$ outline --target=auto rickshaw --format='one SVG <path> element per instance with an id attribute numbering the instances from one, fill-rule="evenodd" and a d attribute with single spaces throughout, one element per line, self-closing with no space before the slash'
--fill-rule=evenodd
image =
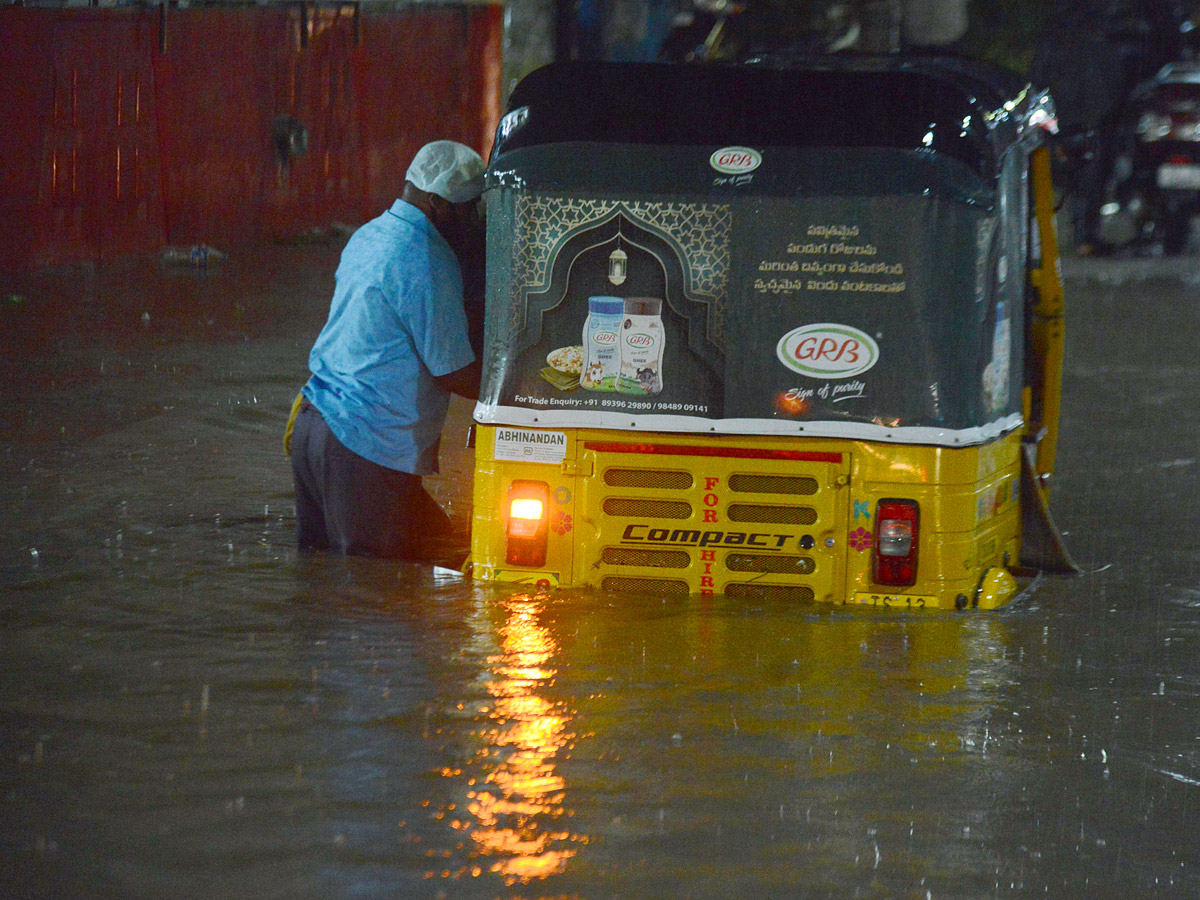
<path id="1" fill-rule="evenodd" d="M 996 608 L 1013 600 L 1033 566 L 1069 567 L 1045 498 L 1055 459 L 1064 317 L 1045 140 L 1055 121 L 1051 100 L 1010 74 L 959 60 L 830 58 L 806 64 L 766 58 L 732 67 L 568 62 L 539 69 L 516 86 L 498 131 L 487 174 L 488 244 L 484 382 L 476 412 L 476 464 L 470 570 L 475 578 L 500 582 L 672 595 L 701 594 L 913 608 Z"/>

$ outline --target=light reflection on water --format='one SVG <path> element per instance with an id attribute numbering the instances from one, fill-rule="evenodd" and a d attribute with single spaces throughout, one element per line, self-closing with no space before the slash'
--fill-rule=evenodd
<path id="1" fill-rule="evenodd" d="M 569 732 L 570 712 L 563 705 L 538 694 L 554 680 L 557 644 L 551 632 L 538 620 L 546 598 L 515 593 L 503 602 L 504 621 L 497 630 L 501 651 L 487 660 L 494 678 L 487 680 L 487 690 L 494 700 L 479 735 L 482 745 L 491 752 L 479 759 L 481 779 L 473 776 L 467 809 L 475 822 L 466 824 L 478 855 L 491 860 L 489 870 L 504 876 L 506 884 L 522 883 L 560 873 L 576 851 L 569 842 L 586 843 L 586 839 L 562 829 L 566 784 L 556 768 L 559 754 L 564 754 L 575 736 Z M 471 617 L 472 625 L 491 627 L 485 603 Z"/>

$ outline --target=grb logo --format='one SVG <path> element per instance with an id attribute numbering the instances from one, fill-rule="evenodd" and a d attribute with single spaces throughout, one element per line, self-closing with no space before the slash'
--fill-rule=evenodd
<path id="1" fill-rule="evenodd" d="M 643 347 L 649 347 L 653 343 L 653 339 L 649 334 L 643 333 L 632 333 L 626 339 L 627 344 L 632 347 L 638 348 Z"/>
<path id="2" fill-rule="evenodd" d="M 742 174 L 752 172 L 762 164 L 762 157 L 759 152 L 751 148 L 734 146 L 720 149 L 714 152 L 710 158 L 710 164 L 716 171 L 727 174 Z"/>
<path id="3" fill-rule="evenodd" d="M 879 347 L 872 337 L 851 326 L 832 323 L 817 323 L 797 328 L 784 335 L 777 344 L 777 357 L 786 366 L 799 374 L 814 378 L 834 379 L 847 378 L 866 372 L 875 365 L 879 357 Z"/>

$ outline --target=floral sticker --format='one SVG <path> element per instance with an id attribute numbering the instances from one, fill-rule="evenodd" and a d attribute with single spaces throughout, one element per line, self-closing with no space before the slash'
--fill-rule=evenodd
<path id="1" fill-rule="evenodd" d="M 862 552 L 872 547 L 873 539 L 872 533 L 863 527 L 860 527 L 849 534 L 849 544 L 855 551 Z"/>
<path id="2" fill-rule="evenodd" d="M 556 513 L 550 527 L 558 534 L 564 535 L 573 530 L 573 520 L 571 516 L 564 511 L 561 510 Z"/>

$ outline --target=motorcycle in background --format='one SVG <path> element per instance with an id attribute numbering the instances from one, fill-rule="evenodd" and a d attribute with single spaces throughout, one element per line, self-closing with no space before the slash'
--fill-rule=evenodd
<path id="1" fill-rule="evenodd" d="M 1165 65 L 1155 77 L 1136 88 L 1127 106 L 1124 149 L 1118 157 L 1108 201 L 1101 210 L 1101 232 L 1111 246 L 1131 245 L 1144 247 L 1161 244 L 1163 255 L 1178 255 L 1187 248 L 1193 218 L 1200 213 L 1200 62 L 1178 62 Z"/>

